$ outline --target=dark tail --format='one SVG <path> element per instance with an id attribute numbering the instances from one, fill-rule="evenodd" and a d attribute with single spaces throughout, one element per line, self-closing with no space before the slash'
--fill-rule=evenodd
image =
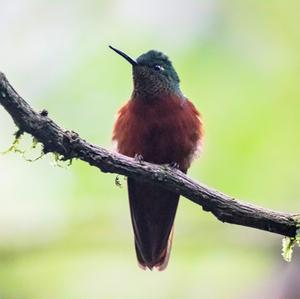
<path id="1" fill-rule="evenodd" d="M 128 188 L 131 216 L 135 239 L 135 245 L 138 262 L 143 269 L 156 267 L 160 270 L 164 270 L 167 266 L 172 242 L 173 224 L 178 204 L 179 195 L 148 183 L 140 182 L 130 178 L 128 178 Z"/>

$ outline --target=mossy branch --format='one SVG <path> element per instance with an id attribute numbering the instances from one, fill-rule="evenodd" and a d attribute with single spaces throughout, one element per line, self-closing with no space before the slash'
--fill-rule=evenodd
<path id="1" fill-rule="evenodd" d="M 4 74 L 0 73 L 0 103 L 11 116 L 20 132 L 25 132 L 30 134 L 39 142 L 43 144 L 43 149 L 44 153 L 55 153 L 62 160 L 80 159 L 106 173 L 114 173 L 134 178 L 138 180 L 150 182 L 182 195 L 197 204 L 202 206 L 203 210 L 210 212 L 217 217 L 220 221 L 254 228 L 294 238 L 296 238 L 297 222 L 293 219 L 294 215 L 282 212 L 277 212 L 249 204 L 235 199 L 229 196 L 212 189 L 202 184 L 196 182 L 178 170 L 145 162 L 140 162 L 125 156 L 112 152 L 110 152 L 103 148 L 92 144 L 79 137 L 77 133 L 62 128 L 49 118 L 46 110 L 37 113 L 22 97 L 21 98 L 7 80 Z"/>

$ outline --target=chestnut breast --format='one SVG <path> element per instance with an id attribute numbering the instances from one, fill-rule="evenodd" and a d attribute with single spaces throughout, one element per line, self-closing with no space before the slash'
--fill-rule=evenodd
<path id="1" fill-rule="evenodd" d="M 122 154 L 133 157 L 137 154 L 142 155 L 144 160 L 150 162 L 159 164 L 178 163 L 181 170 L 186 171 L 190 164 L 194 154 L 201 144 L 202 134 L 202 124 L 199 113 L 194 106 L 189 100 L 177 97 L 162 99 L 147 101 L 136 99 L 130 100 L 120 109 L 113 133 L 113 138 L 117 143 L 117 150 Z"/>

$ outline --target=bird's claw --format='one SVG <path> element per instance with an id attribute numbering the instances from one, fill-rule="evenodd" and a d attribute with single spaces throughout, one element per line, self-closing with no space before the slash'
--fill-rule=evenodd
<path id="1" fill-rule="evenodd" d="M 134 159 L 136 161 L 140 163 L 141 164 L 144 160 L 142 155 L 140 154 L 135 154 Z"/>
<path id="2" fill-rule="evenodd" d="M 179 169 L 180 167 L 178 163 L 176 162 L 172 162 L 167 165 L 172 169 Z"/>

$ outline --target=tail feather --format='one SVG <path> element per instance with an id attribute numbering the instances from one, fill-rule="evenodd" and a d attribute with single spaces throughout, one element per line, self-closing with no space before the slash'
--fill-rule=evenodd
<path id="1" fill-rule="evenodd" d="M 179 195 L 148 183 L 140 182 L 128 177 L 128 188 L 131 216 L 135 239 L 135 245 L 138 262 L 143 269 L 157 267 L 159 271 L 166 268 L 169 258 L 171 248 L 173 231 L 173 224 L 178 204 Z"/>
<path id="2" fill-rule="evenodd" d="M 165 270 L 166 266 L 167 267 L 170 256 L 171 249 L 172 245 L 173 235 L 174 230 L 174 226 L 173 226 L 169 236 L 168 243 L 164 253 L 162 263 L 158 266 L 158 270 L 161 271 Z"/>

